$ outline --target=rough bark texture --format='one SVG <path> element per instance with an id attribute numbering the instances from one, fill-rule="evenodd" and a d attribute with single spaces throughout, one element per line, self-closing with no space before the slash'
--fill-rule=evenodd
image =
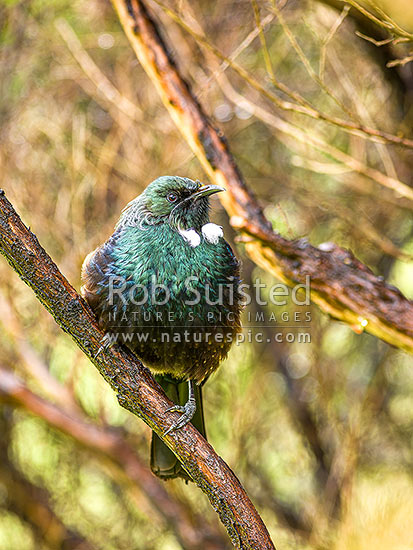
<path id="1" fill-rule="evenodd" d="M 164 432 L 177 417 L 164 413 L 172 404 L 166 397 L 147 369 L 125 348 L 115 347 L 96 356 L 104 335 L 97 325 L 93 314 L 89 307 L 64 277 L 52 260 L 40 245 L 36 237 L 23 223 L 4 194 L 0 189 L 0 251 L 26 284 L 31 287 L 40 301 L 48 310 L 62 329 L 71 335 L 77 344 L 91 360 L 105 379 L 116 392 L 119 402 L 123 407 L 144 420 L 172 450 L 183 464 L 194 481 L 206 494 L 227 530 L 232 542 L 236 548 L 249 549 L 273 549 L 274 547 L 264 524 L 234 473 L 214 451 L 211 446 L 190 423 L 182 429 L 164 436 Z"/>
<path id="2" fill-rule="evenodd" d="M 231 218 L 232 225 L 237 229 L 253 237 L 246 245 L 246 251 L 256 263 L 290 286 L 305 282 L 307 276 L 311 277 L 311 298 L 323 311 L 340 320 L 350 324 L 358 332 L 365 330 L 391 344 L 409 352 L 413 352 L 413 303 L 405 298 L 400 291 L 384 282 L 354 257 L 350 251 L 343 249 L 332 243 L 326 243 L 322 250 L 302 240 L 289 241 L 273 231 L 260 206 L 246 185 L 221 132 L 214 128 L 190 89 L 189 85 L 181 76 L 161 36 L 156 23 L 150 15 L 143 0 L 112 0 L 122 25 L 140 62 L 155 86 L 165 106 L 209 176 L 216 184 L 226 187 L 228 192 L 221 194 L 221 200 Z"/>

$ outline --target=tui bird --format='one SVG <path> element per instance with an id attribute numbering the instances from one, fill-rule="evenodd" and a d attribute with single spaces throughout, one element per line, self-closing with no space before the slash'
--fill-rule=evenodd
<path id="1" fill-rule="evenodd" d="M 228 243 L 224 240 L 222 228 L 209 222 L 209 197 L 223 188 L 176 176 L 163 176 L 150 183 L 143 193 L 129 203 L 124 209 L 111 237 L 86 257 L 82 269 L 82 295 L 89 303 L 106 335 L 102 345 L 125 344 L 150 368 L 168 396 L 176 405 L 168 410 L 183 413 L 167 431 L 178 429 L 191 420 L 200 432 L 206 437 L 202 404 L 201 386 L 226 356 L 236 335 L 240 330 L 240 312 L 242 307 L 239 275 L 240 265 Z M 175 456 L 153 432 L 151 448 L 151 468 L 154 473 L 164 479 L 178 477 L 191 479 Z"/>

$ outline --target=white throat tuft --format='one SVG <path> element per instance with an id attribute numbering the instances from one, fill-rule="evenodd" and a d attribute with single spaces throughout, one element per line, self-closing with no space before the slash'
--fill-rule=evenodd
<path id="1" fill-rule="evenodd" d="M 200 244 L 201 240 L 201 238 L 199 234 L 193 229 L 186 230 L 180 229 L 178 231 L 185 241 L 187 241 L 191 247 L 196 247 Z"/>
<path id="2" fill-rule="evenodd" d="M 204 237 L 209 243 L 216 244 L 218 243 L 220 237 L 223 237 L 223 231 L 222 227 L 217 225 L 213 223 L 206 223 L 202 228 L 202 233 Z"/>

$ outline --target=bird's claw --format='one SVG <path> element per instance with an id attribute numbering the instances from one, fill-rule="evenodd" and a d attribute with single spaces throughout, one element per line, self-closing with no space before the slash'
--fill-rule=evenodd
<path id="1" fill-rule="evenodd" d="M 183 427 L 191 420 L 195 413 L 196 409 L 196 404 L 194 399 L 189 399 L 184 406 L 176 405 L 169 408 L 164 412 L 179 412 L 183 414 L 177 421 L 173 423 L 170 427 L 165 433 L 165 436 L 172 431 L 174 431 Z"/>
<path id="2" fill-rule="evenodd" d="M 167 409 L 166 410 L 165 412 L 178 412 L 185 413 L 186 411 L 185 406 L 177 405 L 175 405 Z"/>
<path id="3" fill-rule="evenodd" d="M 98 350 L 94 356 L 95 360 L 104 350 L 106 348 L 102 345 L 101 345 Z"/>
<path id="4" fill-rule="evenodd" d="M 111 339 L 107 333 L 101 340 L 101 344 L 98 350 L 94 356 L 95 360 L 103 351 L 105 351 L 114 345 L 114 343 Z"/>

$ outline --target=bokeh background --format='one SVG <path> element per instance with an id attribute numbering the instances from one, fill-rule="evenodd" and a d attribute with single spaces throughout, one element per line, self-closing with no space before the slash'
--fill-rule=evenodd
<path id="1" fill-rule="evenodd" d="M 237 474 L 262 516 L 278 548 L 413 549 L 412 511 L 413 507 L 413 364 L 412 357 L 364 333 L 362 326 L 351 327 L 328 318 L 315 307 L 309 306 L 311 343 L 249 343 L 238 345 L 204 389 L 209 441 Z M 111 234 L 122 207 L 158 175 L 173 174 L 206 180 L 205 174 L 167 113 L 133 53 L 109 2 L 53 0 L 6 0 L 0 6 L 0 186 L 70 282 L 79 290 L 82 258 Z M 0 546 L 1 550 L 68 549 L 228 549 L 229 540 L 203 493 L 180 480 L 162 483 L 148 472 L 149 428 L 118 405 L 114 393 L 4 260 L 0 262 Z M 237 163 L 277 230 L 288 238 L 307 237 L 313 245 L 333 241 L 353 251 L 370 268 L 413 298 L 413 222 L 411 201 L 382 184 L 390 180 L 412 185 L 412 150 L 380 142 L 347 133 L 339 126 L 281 110 L 202 46 L 156 3 L 149 4 L 182 72 L 215 124 L 223 130 Z M 221 2 L 168 0 L 169 4 L 189 26 L 243 66 L 254 79 L 286 100 L 292 97 L 273 88 L 274 78 L 324 113 L 402 136 L 412 136 L 412 40 L 401 41 L 341 1 L 291 1 L 278 3 L 225 0 Z M 218 200 L 213 200 L 213 219 L 222 226 L 243 260 L 243 280 L 275 281 L 246 257 Z M 378 3 L 408 33 L 413 31 L 413 8 L 409 0 Z M 285 308 L 261 309 L 254 303 L 249 311 L 293 315 L 298 307 L 290 302 Z M 18 383 L 20 397 L 11 399 L 6 389 Z M 377 41 L 396 39 L 379 47 L 359 34 Z M 288 122 L 290 131 L 280 131 L 279 121 Z M 264 330 L 282 330 L 282 322 Z"/>

